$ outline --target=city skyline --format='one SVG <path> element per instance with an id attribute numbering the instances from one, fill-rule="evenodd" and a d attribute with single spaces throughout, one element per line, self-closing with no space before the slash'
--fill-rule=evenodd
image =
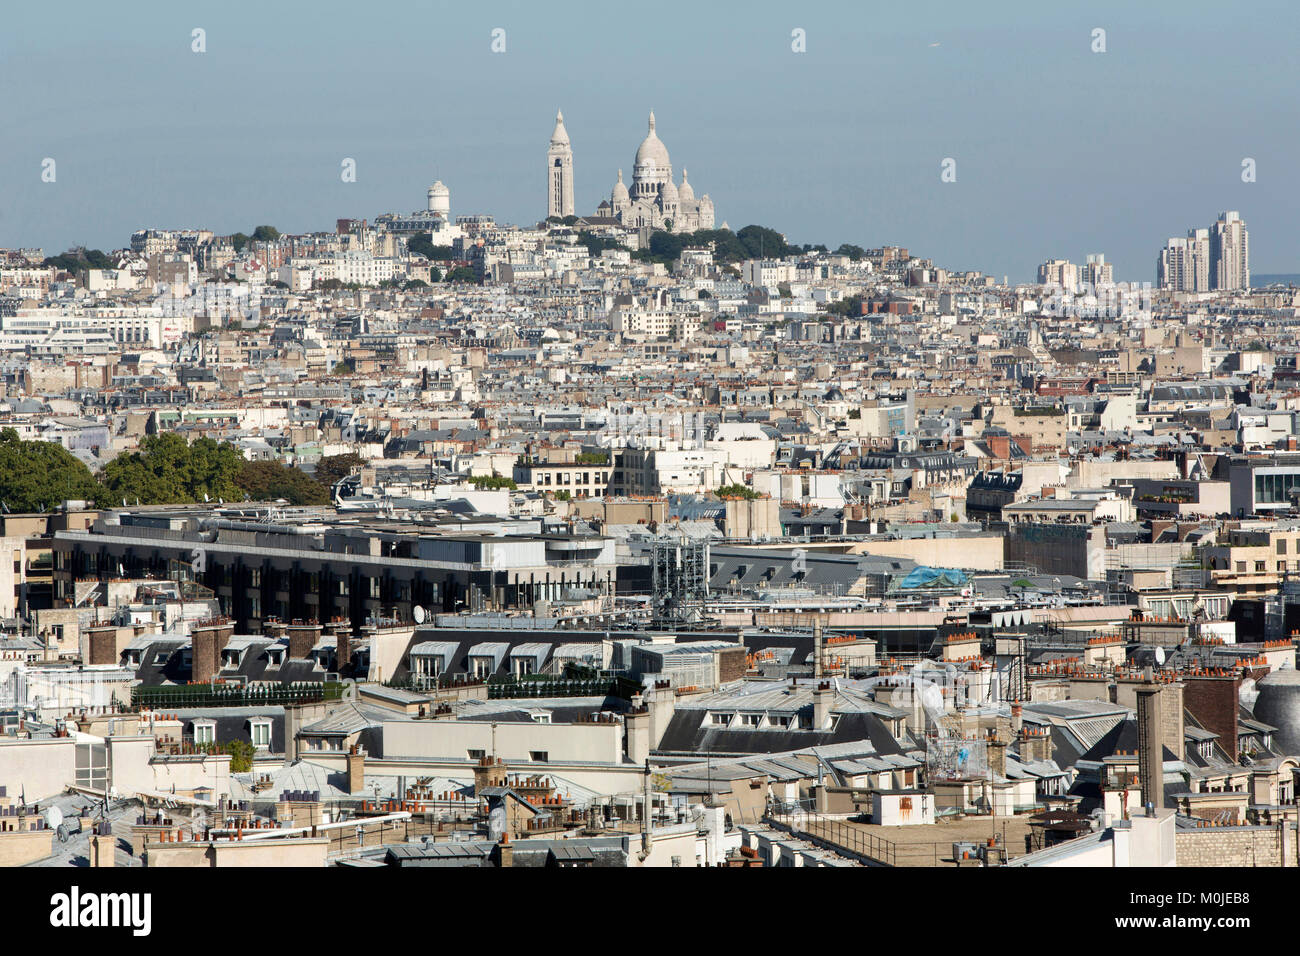
<path id="1" fill-rule="evenodd" d="M 1299 204 L 1286 188 L 1292 133 L 1262 121 L 1297 95 L 1280 45 L 1285 31 L 1257 32 L 1226 14 L 1176 22 L 1171 3 L 1136 12 L 1106 4 L 1082 14 L 1038 10 L 982 16 L 942 3 L 924 27 L 892 11 L 859 12 L 844 4 L 799 13 L 764 4 L 743 15 L 669 4 L 662 19 L 625 36 L 618 54 L 588 42 L 593 27 L 517 5 L 486 13 L 405 9 L 368 19 L 341 36 L 327 3 L 318 24 L 292 6 L 263 11 L 250 31 L 244 9 L 174 10 L 151 4 L 114 15 L 89 7 L 56 36 L 16 10 L 15 28 L 0 44 L 12 146 L 0 154 L 8 201 L 0 212 L 0 245 L 119 248 L 137 228 L 209 228 L 225 234 L 267 221 L 287 232 L 326 231 L 336 219 L 405 211 L 435 178 L 457 191 L 457 209 L 526 225 L 542 217 L 535 164 L 560 106 L 580 162 L 574 174 L 575 213 L 588 214 L 608 194 L 614 171 L 631 165 L 627 145 L 644 134 L 644 115 L 653 107 L 670 127 L 672 149 L 706 174 L 709 190 L 733 228 L 753 222 L 781 230 L 795 243 L 903 244 L 950 266 L 1028 282 L 1044 259 L 1104 251 L 1118 280 L 1152 281 L 1151 250 L 1209 210 L 1239 209 L 1255 234 L 1257 274 L 1298 271 L 1300 243 L 1287 228 Z M 1227 51 L 1261 65 L 1229 90 L 1196 73 L 1179 77 L 1186 94 L 1159 110 L 1172 65 Z M 1212 145 L 1187 151 L 1172 133 L 1190 128 L 1197 113 L 1220 116 Z M 346 54 L 385 69 L 335 69 L 299 83 L 312 62 L 347 62 Z M 432 70 L 417 41 L 433 29 L 445 40 Z M 1011 85 L 1008 51 L 1040 81 Z M 646 62 L 640 76 L 612 69 L 623 55 Z M 679 24 L 710 41 L 694 46 L 676 40 Z M 355 160 L 356 182 L 340 181 L 340 162 Z M 473 78 L 474 96 L 452 91 L 456 77 Z M 46 158 L 58 164 L 56 182 L 41 181 Z M 955 182 L 941 181 L 945 159 L 954 159 Z M 192 30 L 203 29 L 204 52 L 192 52 Z M 1243 181 L 1243 160 L 1254 160 L 1254 182 Z M 1103 29 L 1105 52 L 1093 52 L 1095 29 Z M 805 53 L 794 52 L 796 30 L 805 31 Z M 491 52 L 497 28 L 504 51 Z M 1295 12 L 1270 4 L 1282 20 Z M 866 82 L 874 70 L 889 84 Z"/>

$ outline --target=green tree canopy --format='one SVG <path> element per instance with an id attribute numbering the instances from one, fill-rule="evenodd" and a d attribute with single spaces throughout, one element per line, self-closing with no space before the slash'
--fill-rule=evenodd
<path id="1" fill-rule="evenodd" d="M 365 459 L 354 453 L 345 453 L 340 455 L 325 456 L 320 459 L 315 468 L 314 475 L 315 480 L 327 490 L 331 489 L 338 480 L 352 473 L 355 468 L 359 468 L 365 464 Z"/>
<path id="2" fill-rule="evenodd" d="M 47 257 L 43 262 L 44 266 L 55 266 L 58 270 L 76 274 L 90 269 L 112 269 L 116 267 L 116 263 L 100 250 L 73 249 L 54 257 Z"/>
<path id="3" fill-rule="evenodd" d="M 188 445 L 183 437 L 174 433 L 164 433 L 143 438 L 139 451 L 118 456 L 103 469 L 103 483 L 112 502 L 126 497 L 129 503 L 137 497 L 142 504 L 171 504 L 203 501 L 205 493 L 211 501 L 219 498 L 242 499 L 243 491 L 234 481 L 245 461 L 233 446 L 204 437 Z"/>
<path id="4" fill-rule="evenodd" d="M 330 500 L 328 492 L 320 483 L 296 467 L 287 466 L 277 461 L 264 460 L 244 462 L 235 478 L 235 482 L 252 500 L 266 501 L 284 498 L 294 505 L 327 505 Z"/>
<path id="5" fill-rule="evenodd" d="M 280 232 L 275 227 L 267 225 L 260 225 L 255 228 L 251 238 L 255 241 L 276 241 L 280 236 Z"/>
<path id="6" fill-rule="evenodd" d="M 474 269 L 466 266 L 459 266 L 449 270 L 446 274 L 445 281 L 451 283 L 461 282 L 478 283 L 478 276 Z"/>
<path id="7" fill-rule="evenodd" d="M 496 475 L 490 476 L 473 476 L 468 479 L 469 483 L 480 489 L 497 489 L 501 488 L 516 489 L 518 484 L 512 479 Z"/>
<path id="8" fill-rule="evenodd" d="M 734 497 L 738 497 L 751 500 L 756 499 L 761 496 L 756 491 L 743 484 L 737 483 L 719 487 L 714 493 L 718 498 Z"/>
<path id="9" fill-rule="evenodd" d="M 408 251 L 413 254 L 423 255 L 426 259 L 444 261 L 453 259 L 453 251 L 451 245 L 434 245 L 430 236 L 423 234 L 417 234 L 409 238 L 407 244 Z"/>
<path id="10" fill-rule="evenodd" d="M 11 513 L 36 512 L 55 508 L 65 500 L 86 500 L 101 503 L 104 492 L 86 465 L 58 444 L 44 441 L 22 441 L 14 429 L 5 427 L 0 433 L 0 500 Z"/>

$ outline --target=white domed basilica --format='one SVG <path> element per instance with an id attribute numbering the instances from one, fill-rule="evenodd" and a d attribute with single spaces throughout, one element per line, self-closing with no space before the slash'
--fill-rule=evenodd
<path id="1" fill-rule="evenodd" d="M 715 220 L 713 202 L 706 193 L 697 200 L 684 168 L 680 185 L 674 184 L 672 168 L 667 148 L 657 136 L 655 118 L 651 111 L 647 134 L 636 152 L 630 189 L 625 183 L 620 169 L 609 200 L 601 203 L 596 216 L 616 219 L 624 226 L 650 230 L 664 230 L 674 232 L 691 232 L 701 229 L 713 229 Z"/>

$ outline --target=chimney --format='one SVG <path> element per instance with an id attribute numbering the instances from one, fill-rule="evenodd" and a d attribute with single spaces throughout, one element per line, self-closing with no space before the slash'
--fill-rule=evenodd
<path id="1" fill-rule="evenodd" d="M 365 751 L 358 745 L 354 745 L 350 748 L 347 758 L 347 789 L 350 794 L 360 794 L 364 792 L 365 780 Z"/>
<path id="2" fill-rule="evenodd" d="M 219 641 L 219 623 L 216 619 L 197 623 L 191 630 L 191 679 L 196 682 L 207 682 L 213 679 L 220 670 L 220 657 L 224 644 Z"/>
<path id="3" fill-rule="evenodd" d="M 995 776 L 1006 777 L 1006 753 L 1008 742 L 997 729 L 989 732 L 987 743 L 988 762 L 990 770 Z"/>
<path id="4" fill-rule="evenodd" d="M 479 797 L 486 788 L 505 785 L 507 773 L 503 759 L 490 756 L 483 756 L 478 762 L 474 769 L 475 794 Z"/>
<path id="5" fill-rule="evenodd" d="M 319 641 L 322 633 L 321 625 L 314 620 L 308 622 L 296 621 L 287 628 L 289 644 L 288 658 L 293 659 L 306 659 L 310 657 L 311 651 Z"/>
<path id="6" fill-rule="evenodd" d="M 651 717 L 649 709 L 640 699 L 640 694 L 633 697 L 633 708 L 624 716 L 627 756 L 633 763 L 642 763 L 647 760 L 651 749 L 650 738 L 650 727 Z"/>
<path id="7" fill-rule="evenodd" d="M 1164 807 L 1163 784 L 1163 751 L 1164 701 L 1161 696 L 1165 686 L 1152 680 L 1151 669 L 1147 668 L 1144 681 L 1135 688 L 1137 696 L 1139 779 L 1143 803 Z"/>
<path id="8" fill-rule="evenodd" d="M 119 661 L 119 656 L 117 652 L 117 626 L 110 624 L 102 624 L 87 629 L 87 663 L 91 665 L 117 665 Z"/>
<path id="9" fill-rule="evenodd" d="M 263 622 L 262 629 L 263 634 L 273 640 L 277 640 L 286 636 L 287 625 L 276 617 L 273 616 L 268 618 Z"/>
<path id="10" fill-rule="evenodd" d="M 342 617 L 338 617 L 329 622 L 325 629 L 333 635 L 336 645 L 336 668 L 342 678 L 351 672 L 351 653 L 352 627 L 350 620 Z"/>
<path id="11" fill-rule="evenodd" d="M 116 839 L 112 834 L 112 825 L 107 819 L 95 825 L 94 833 L 91 839 L 91 867 L 115 867 Z"/>
<path id="12" fill-rule="evenodd" d="M 829 682 L 823 681 L 816 688 L 813 695 L 813 730 L 824 730 L 830 728 L 832 709 L 835 693 Z"/>
<path id="13" fill-rule="evenodd" d="M 509 832 L 503 832 L 498 845 L 499 861 L 499 866 L 503 868 L 513 867 L 513 846 L 510 841 L 510 837 Z"/>
<path id="14" fill-rule="evenodd" d="M 650 748 L 657 747 L 675 713 L 676 696 L 668 679 L 656 681 L 648 691 L 647 702 L 650 713 Z"/>

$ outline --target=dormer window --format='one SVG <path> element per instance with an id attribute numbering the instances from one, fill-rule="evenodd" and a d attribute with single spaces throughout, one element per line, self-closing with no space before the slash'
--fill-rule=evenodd
<path id="1" fill-rule="evenodd" d="M 214 721 L 195 721 L 193 725 L 194 743 L 199 746 L 205 746 L 215 744 L 215 737 L 216 725 Z"/>
<path id="2" fill-rule="evenodd" d="M 267 719 L 254 719 L 249 721 L 249 732 L 251 741 L 254 747 L 259 750 L 270 750 L 272 723 Z"/>
<path id="3" fill-rule="evenodd" d="M 267 656 L 269 664 L 273 666 L 279 666 L 283 664 L 284 660 L 284 647 L 272 647 L 267 649 Z"/>

